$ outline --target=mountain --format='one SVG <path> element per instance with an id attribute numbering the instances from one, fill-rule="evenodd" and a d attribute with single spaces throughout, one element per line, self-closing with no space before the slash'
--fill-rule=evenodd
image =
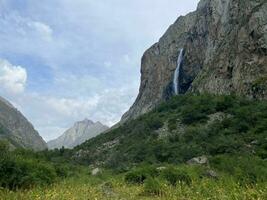
<path id="1" fill-rule="evenodd" d="M 34 128 L 32 124 L 10 103 L 6 100 L 4 98 L 0 97 L 0 140 L 7 140 L 11 145 L 14 148 L 20 147 L 21 148 L 27 148 L 35 150 L 43 150 L 47 148 L 47 146 L 45 142 L 42 138 Z"/>
<path id="2" fill-rule="evenodd" d="M 48 142 L 48 145 L 49 149 L 61 148 L 63 146 L 67 148 L 72 148 L 84 142 L 89 139 L 94 137 L 103 132 L 107 130 L 109 127 L 102 124 L 103 123 L 97 122 L 95 123 L 87 119 L 75 123 L 74 126 L 69 129 L 62 135 L 56 139 Z"/>
<path id="3" fill-rule="evenodd" d="M 138 97 L 133 105 L 130 109 L 122 118 L 122 122 L 135 118 L 151 110 L 161 102 L 169 98 L 173 95 L 173 79 L 176 68 L 179 55 L 182 51 L 182 63 L 179 67 L 178 92 L 182 94 L 190 92 L 197 93 L 229 94 L 233 93 L 255 99 L 267 99 L 267 4 L 266 0 L 200 0 L 196 11 L 184 16 L 179 17 L 175 23 L 169 27 L 167 31 L 160 40 L 145 52 L 142 58 L 141 69 L 141 84 Z"/>
<path id="4" fill-rule="evenodd" d="M 183 163 L 191 158 L 204 155 L 213 156 L 224 154 L 240 154 L 256 156 L 266 159 L 266 144 L 267 76 L 267 0 L 200 0 L 196 11 L 184 16 L 179 17 L 175 23 L 171 25 L 161 39 L 144 53 L 141 63 L 141 83 L 138 96 L 135 102 L 128 112 L 123 115 L 121 123 L 109 131 L 83 143 L 74 149 L 74 159 L 80 162 L 96 165 L 103 165 L 114 168 L 137 164 L 142 162 L 153 163 Z"/>

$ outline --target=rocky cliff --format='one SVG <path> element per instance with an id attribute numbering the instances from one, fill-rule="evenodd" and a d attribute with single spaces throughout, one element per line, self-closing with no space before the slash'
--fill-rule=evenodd
<path id="1" fill-rule="evenodd" d="M 184 49 L 183 62 L 180 71 L 178 89 L 180 94 L 188 92 L 206 92 L 218 94 L 228 94 L 233 93 L 247 96 L 251 98 L 267 99 L 267 0 L 201 0 L 196 11 L 185 16 L 179 17 L 175 23 L 170 27 L 160 40 L 144 53 L 142 58 L 141 75 L 141 84 L 139 94 L 134 104 L 126 114 L 122 117 L 122 121 L 134 118 L 154 108 L 157 104 L 173 95 L 172 81 L 177 64 L 177 59 L 181 50 Z"/>
<path id="2" fill-rule="evenodd" d="M 43 150 L 47 148 L 47 146 L 45 142 L 40 136 L 38 133 L 26 118 L 14 107 L 7 101 L 4 99 L 0 97 L 0 140 L 6 140 L 10 143 L 11 147 L 15 148 L 19 147 L 22 148 L 26 148 L 36 150 Z"/>
<path id="3" fill-rule="evenodd" d="M 48 142 L 48 145 L 49 149 L 61 148 L 63 146 L 67 148 L 72 148 L 84 142 L 89 139 L 94 137 L 110 128 L 106 126 L 99 122 L 94 123 L 90 120 L 86 119 L 85 120 L 78 122 L 75 123 L 74 126 L 69 129 L 62 135 L 58 138 L 54 140 Z"/>

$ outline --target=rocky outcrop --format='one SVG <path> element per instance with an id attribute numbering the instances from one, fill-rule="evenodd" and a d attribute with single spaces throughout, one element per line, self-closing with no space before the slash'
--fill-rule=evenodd
<path id="1" fill-rule="evenodd" d="M 6 100 L 0 97 L 0 140 L 7 140 L 13 149 L 14 148 L 24 148 L 36 150 L 43 150 L 47 148 L 47 146 L 45 142 L 34 128 L 30 122 L 11 104 Z"/>
<path id="2" fill-rule="evenodd" d="M 61 148 L 63 146 L 66 148 L 73 148 L 89 139 L 94 137 L 107 130 L 109 127 L 106 126 L 99 122 L 95 123 L 87 119 L 84 120 L 79 122 L 75 122 L 74 126 L 69 129 L 62 135 L 58 138 L 54 140 L 48 142 L 48 145 L 49 149 Z"/>
<path id="3" fill-rule="evenodd" d="M 172 80 L 177 64 L 177 59 L 181 49 L 184 49 L 184 59 L 180 70 L 179 85 L 179 93 L 182 94 L 188 92 L 207 92 L 217 94 L 228 94 L 233 93 L 247 96 L 251 98 L 267 99 L 267 4 L 266 0 L 252 0 L 248 1 L 240 0 L 201 0 L 196 11 L 181 17 L 170 27 L 161 39 L 148 50 L 145 53 L 142 59 L 141 74 L 141 84 L 139 94 L 134 104 L 126 114 L 122 118 L 122 122 L 136 117 L 151 110 L 159 103 L 173 95 Z"/>

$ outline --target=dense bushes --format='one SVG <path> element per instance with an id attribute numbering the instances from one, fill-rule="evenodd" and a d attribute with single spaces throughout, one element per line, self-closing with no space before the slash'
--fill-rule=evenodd
<path id="1" fill-rule="evenodd" d="M 134 184 L 142 184 L 148 182 L 148 183 L 154 180 L 157 182 L 156 180 L 162 180 L 171 185 L 174 186 L 179 183 L 180 184 L 185 184 L 190 185 L 192 181 L 192 176 L 194 176 L 187 171 L 194 170 L 195 172 L 195 169 L 189 166 L 185 168 L 171 166 L 165 167 L 157 167 L 159 168 L 149 165 L 151 166 L 140 166 L 137 168 L 133 169 L 125 175 L 125 180 L 127 183 Z M 196 176 L 197 173 L 193 175 Z"/>
<path id="2" fill-rule="evenodd" d="M 136 169 L 134 169 L 126 174 L 125 177 L 126 182 L 134 184 L 140 184 L 144 183 L 145 180 L 150 177 L 154 177 L 158 176 L 158 172 L 155 167 L 149 166 L 144 166 Z"/>
<path id="3" fill-rule="evenodd" d="M 189 174 L 185 170 L 177 169 L 173 167 L 170 167 L 163 170 L 163 175 L 164 179 L 166 179 L 171 185 L 175 186 L 177 183 L 190 185 L 192 181 L 192 180 Z"/>
<path id="4" fill-rule="evenodd" d="M 257 101 L 231 95 L 218 96 L 207 94 L 198 95 L 186 94 L 188 95 L 177 96 L 162 104 L 153 111 L 142 116 L 135 120 L 130 121 L 106 134 L 101 135 L 88 141 L 75 149 L 75 151 L 84 150 L 90 152 L 95 152 L 95 149 L 100 149 L 96 153 L 79 157 L 85 164 L 100 163 L 117 168 L 137 165 L 144 162 L 152 164 L 182 164 L 194 157 L 205 155 L 213 157 L 218 155 L 233 156 L 245 155 L 262 160 L 267 158 L 267 101 Z M 101 151 L 101 148 L 105 143 L 116 140 L 120 142 L 110 149 Z M 112 161 L 113 165 L 108 164 Z M 161 127 L 166 124 L 167 126 Z"/>
<path id="5" fill-rule="evenodd" d="M 38 185 L 38 186 L 51 184 L 56 181 L 57 178 L 62 178 L 68 176 L 69 172 L 69 165 L 65 163 L 54 163 L 46 159 L 45 152 L 36 153 L 30 150 L 26 150 L 18 149 L 13 151 L 9 151 L 9 146 L 6 142 L 0 141 L 0 150 L 1 154 L 0 161 L 0 187 L 8 188 L 12 190 L 22 188 L 29 188 Z"/>
<path id="6" fill-rule="evenodd" d="M 56 173 L 55 168 L 51 165 L 45 162 L 40 161 L 33 158 L 26 158 L 22 156 L 15 152 L 9 152 L 7 145 L 1 142 L 1 151 L 2 155 L 0 159 L 0 186 L 11 189 L 22 188 L 20 187 L 27 188 L 36 185 L 40 185 L 49 184 L 53 183 L 56 177 Z"/>
<path id="7" fill-rule="evenodd" d="M 223 155 L 219 155 L 211 159 L 211 166 L 218 170 L 219 170 L 234 177 L 239 183 L 243 185 L 247 185 L 254 184 L 262 182 L 267 182 L 267 162 L 259 158 L 250 156 L 235 156 Z"/>

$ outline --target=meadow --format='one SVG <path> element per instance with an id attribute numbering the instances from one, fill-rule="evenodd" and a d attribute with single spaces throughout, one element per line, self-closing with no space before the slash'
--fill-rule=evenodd
<path id="1" fill-rule="evenodd" d="M 267 188 L 265 183 L 246 186 L 240 185 L 232 179 L 223 177 L 218 180 L 214 180 L 206 178 L 199 180 L 195 180 L 189 185 L 181 183 L 183 182 L 178 183 L 174 186 L 169 184 L 163 180 L 153 180 L 153 183 L 145 182 L 142 184 L 132 184 L 125 182 L 123 175 L 113 175 L 109 173 L 104 173 L 97 176 L 91 176 L 85 169 L 83 172 L 78 175 L 55 183 L 49 186 L 41 186 L 26 190 L 19 190 L 15 191 L 4 189 L 0 189 L 0 199 L 3 200 L 104 200 L 108 199 L 117 200 L 121 199 L 128 200 L 150 200 L 154 199 L 179 200 L 251 200 L 263 200 L 267 199 Z"/>

